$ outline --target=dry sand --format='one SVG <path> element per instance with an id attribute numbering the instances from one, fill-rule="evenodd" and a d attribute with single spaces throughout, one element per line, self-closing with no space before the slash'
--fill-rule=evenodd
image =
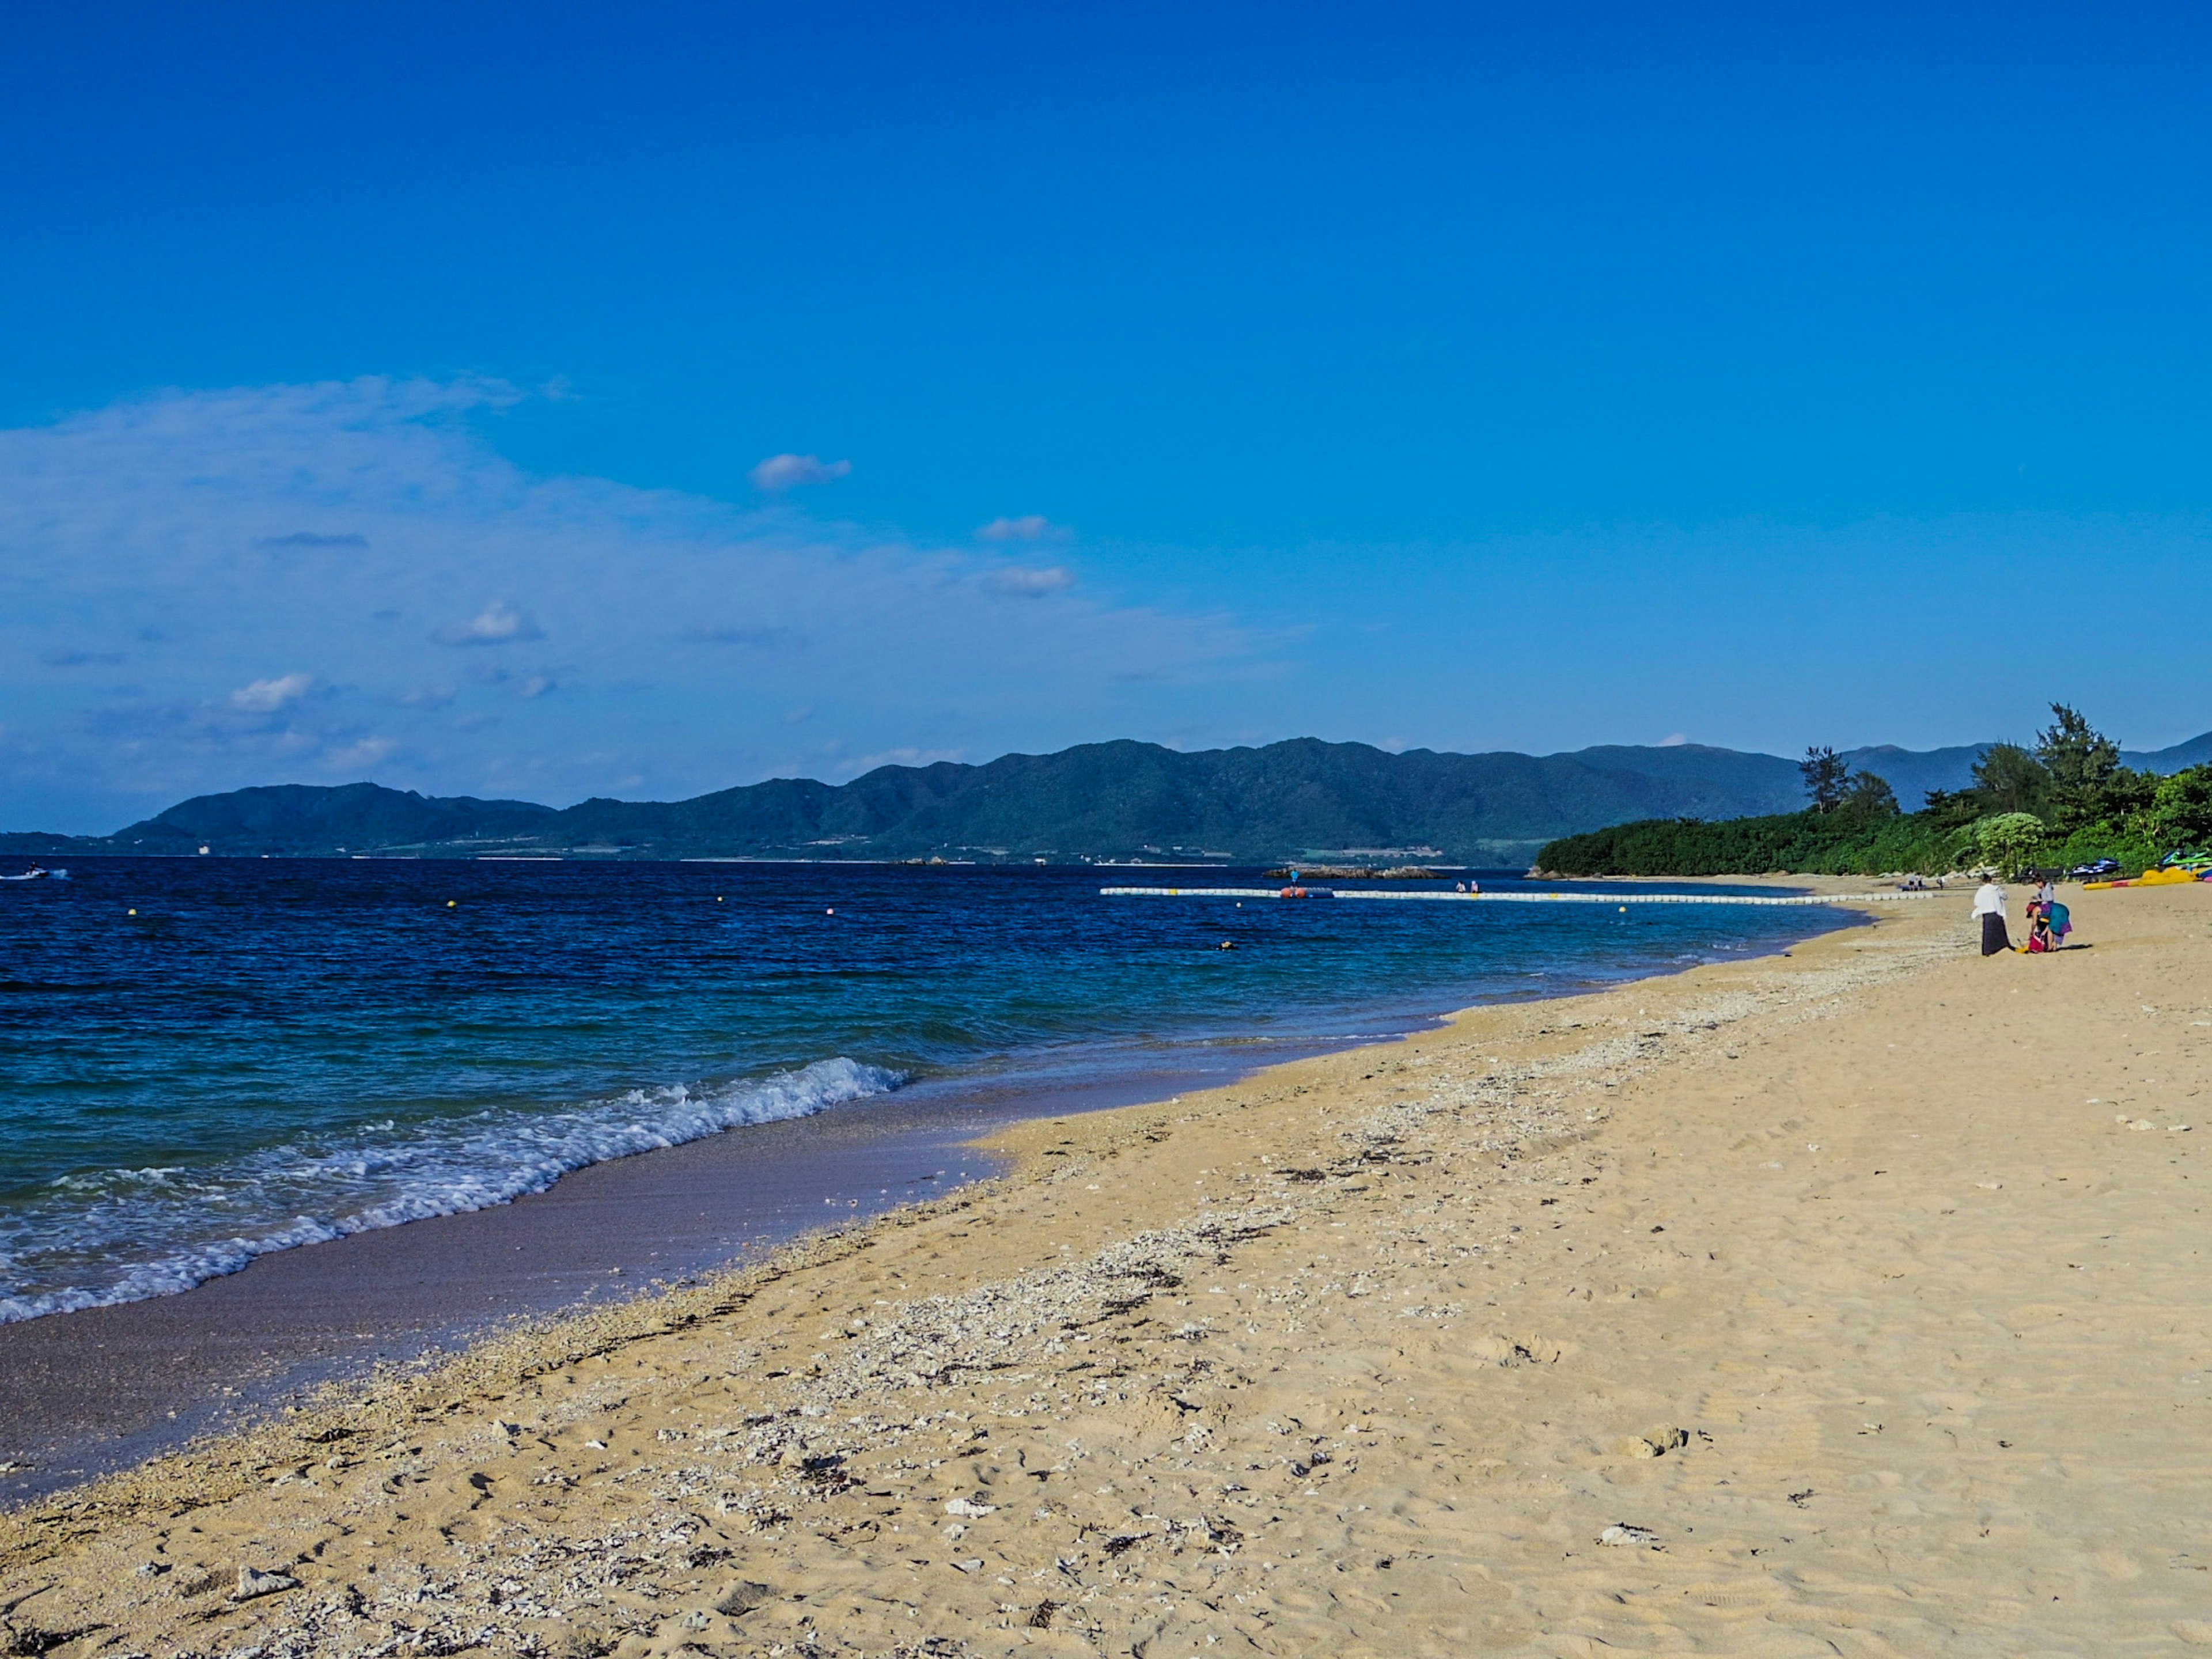
<path id="1" fill-rule="evenodd" d="M 2200 1173 L 2212 1054 L 2212 888 L 2080 895 L 2080 949 L 2047 958 L 1973 957 L 1962 896 L 1904 906 L 1776 957 L 1560 1001 L 1477 1011 L 1410 1042 L 1297 1063 L 1206 1096 L 1016 1129 L 1006 1180 L 799 1249 L 750 1274 L 495 1344 L 436 1374 L 174 1460 L 0 1521 L 0 1652 L 82 1654 L 1975 1654 L 2167 1652 L 2212 1642 L 2212 1524 L 2205 1511 L 2209 1302 Z"/>

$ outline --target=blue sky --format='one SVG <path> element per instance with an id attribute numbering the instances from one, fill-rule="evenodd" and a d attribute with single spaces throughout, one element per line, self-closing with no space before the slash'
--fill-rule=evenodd
<path id="1" fill-rule="evenodd" d="M 2166 8 L 204 6 L 83 5 L 0 15 L 0 824 L 100 830 L 199 789 L 363 777 L 439 792 L 673 796 L 781 773 L 845 778 L 881 757 L 990 755 L 1127 734 L 1195 747 L 1302 734 L 1462 750 L 1688 739 L 1772 750 L 2025 734 L 2057 696 L 2144 748 L 2212 727 L 2205 585 L 2211 431 L 2207 15 Z"/>

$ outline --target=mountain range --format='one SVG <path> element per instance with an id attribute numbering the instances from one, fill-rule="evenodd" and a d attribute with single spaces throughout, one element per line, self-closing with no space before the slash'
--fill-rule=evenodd
<path id="1" fill-rule="evenodd" d="M 592 799 L 562 810 L 519 800 L 428 797 L 374 784 L 263 786 L 193 798 L 106 837 L 0 834 L 0 852 L 32 855 L 168 854 L 362 856 L 901 859 L 1270 862 L 1287 857 L 1417 860 L 1477 866 L 1520 865 L 1546 840 L 1634 819 L 1668 817 L 1722 818 L 1796 810 L 1803 798 L 1797 763 L 1778 757 L 1692 744 L 1595 747 L 1563 754 L 1401 752 L 1304 738 L 1263 746 L 1189 752 L 1128 740 L 1082 745 L 1045 756 L 1008 755 L 987 763 L 881 767 L 839 787 L 808 779 L 776 779 L 671 803 Z M 1909 807 L 1929 789 L 1964 787 L 1985 744 L 1919 752 L 1885 745 L 1848 752 L 1851 767 L 1884 775 Z M 2165 750 L 2125 755 L 2127 764 L 2166 773 L 2212 760 L 2212 732 Z"/>

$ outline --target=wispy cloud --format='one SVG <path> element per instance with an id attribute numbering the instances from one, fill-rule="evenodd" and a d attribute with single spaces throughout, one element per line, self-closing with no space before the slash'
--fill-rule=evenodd
<path id="1" fill-rule="evenodd" d="M 813 454 L 780 453 L 764 459 L 751 469 L 749 477 L 757 489 L 768 493 L 779 493 L 798 486 L 818 484 L 838 480 L 851 473 L 851 462 L 844 459 L 826 463 Z"/>
<path id="2" fill-rule="evenodd" d="M 996 543 L 1031 543 L 1068 540 L 1073 532 L 1064 526 L 1055 525 L 1042 515 L 1030 514 L 1019 517 L 999 517 L 980 527 L 975 534 L 982 540 Z"/>
<path id="3" fill-rule="evenodd" d="M 259 679 L 231 691 L 227 700 L 229 707 L 246 714 L 270 714 L 305 696 L 313 685 L 313 677 L 304 672 L 295 672 L 279 677 Z"/>
<path id="4" fill-rule="evenodd" d="M 397 746 L 393 740 L 381 736 L 371 736 L 327 752 L 323 757 L 324 765 L 335 772 L 348 773 L 367 772 L 389 756 Z"/>
<path id="5" fill-rule="evenodd" d="M 1066 568 L 1055 566 L 1043 568 L 1013 567 L 994 571 L 989 580 L 1000 592 L 1024 598 L 1040 598 L 1065 591 L 1073 586 L 1076 578 Z"/>
<path id="6" fill-rule="evenodd" d="M 325 534 L 300 531 L 279 536 L 258 538 L 254 545 L 270 550 L 366 550 L 368 544 L 366 537 L 355 533 Z"/>
<path id="7" fill-rule="evenodd" d="M 368 380 L 151 396 L 0 437 L 0 726 L 7 727 L 8 827 L 116 828 L 106 802 L 149 811 L 183 795 L 253 783 L 358 774 L 425 791 L 575 799 L 635 777 L 664 799 L 789 771 L 787 710 L 830 708 L 854 753 L 977 755 L 1153 727 L 1195 680 L 1246 672 L 1252 641 L 1221 620 L 1091 594 L 1064 568 L 1008 567 L 981 551 L 816 524 L 784 505 L 770 511 L 597 478 L 532 474 L 496 453 L 481 426 L 522 395 L 495 381 Z M 131 688 L 82 669 L 112 655 L 100 642 L 133 639 Z M 360 542 L 318 550 L 287 538 L 341 532 Z M 1009 627 L 1012 599 L 1048 599 Z"/>
<path id="8" fill-rule="evenodd" d="M 801 642 L 790 629 L 774 626 L 744 627 L 714 626 L 686 628 L 678 636 L 689 642 L 742 646 L 761 648 Z"/>
<path id="9" fill-rule="evenodd" d="M 543 631 L 529 614 L 502 602 L 494 601 L 468 622 L 448 624 L 433 631 L 431 637 L 439 644 L 463 647 L 484 647 L 535 641 L 544 638 Z"/>

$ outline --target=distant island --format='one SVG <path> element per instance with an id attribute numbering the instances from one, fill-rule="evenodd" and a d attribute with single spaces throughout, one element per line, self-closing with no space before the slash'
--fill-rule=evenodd
<path id="1" fill-rule="evenodd" d="M 1043 756 L 1009 755 L 981 765 L 884 766 L 842 785 L 782 778 L 668 803 L 593 799 L 564 809 L 516 800 L 430 797 L 372 784 L 264 786 L 195 797 L 107 836 L 0 834 L 0 853 L 39 857 L 124 855 L 684 858 L 1277 864 L 1291 859 L 1364 866 L 1526 866 L 1549 842 L 1632 822 L 1720 821 L 1792 812 L 1805 799 L 1799 762 L 1696 744 L 1596 747 L 1548 756 L 1404 751 L 1303 738 L 1266 745 L 1186 753 L 1132 740 L 1087 744 Z M 1968 787 L 1992 744 L 1926 751 L 1862 748 L 1838 757 L 1854 773 L 1878 773 L 1905 799 Z M 2124 758 L 2146 772 L 2172 772 L 2212 757 L 2210 734 L 2164 752 Z"/>

